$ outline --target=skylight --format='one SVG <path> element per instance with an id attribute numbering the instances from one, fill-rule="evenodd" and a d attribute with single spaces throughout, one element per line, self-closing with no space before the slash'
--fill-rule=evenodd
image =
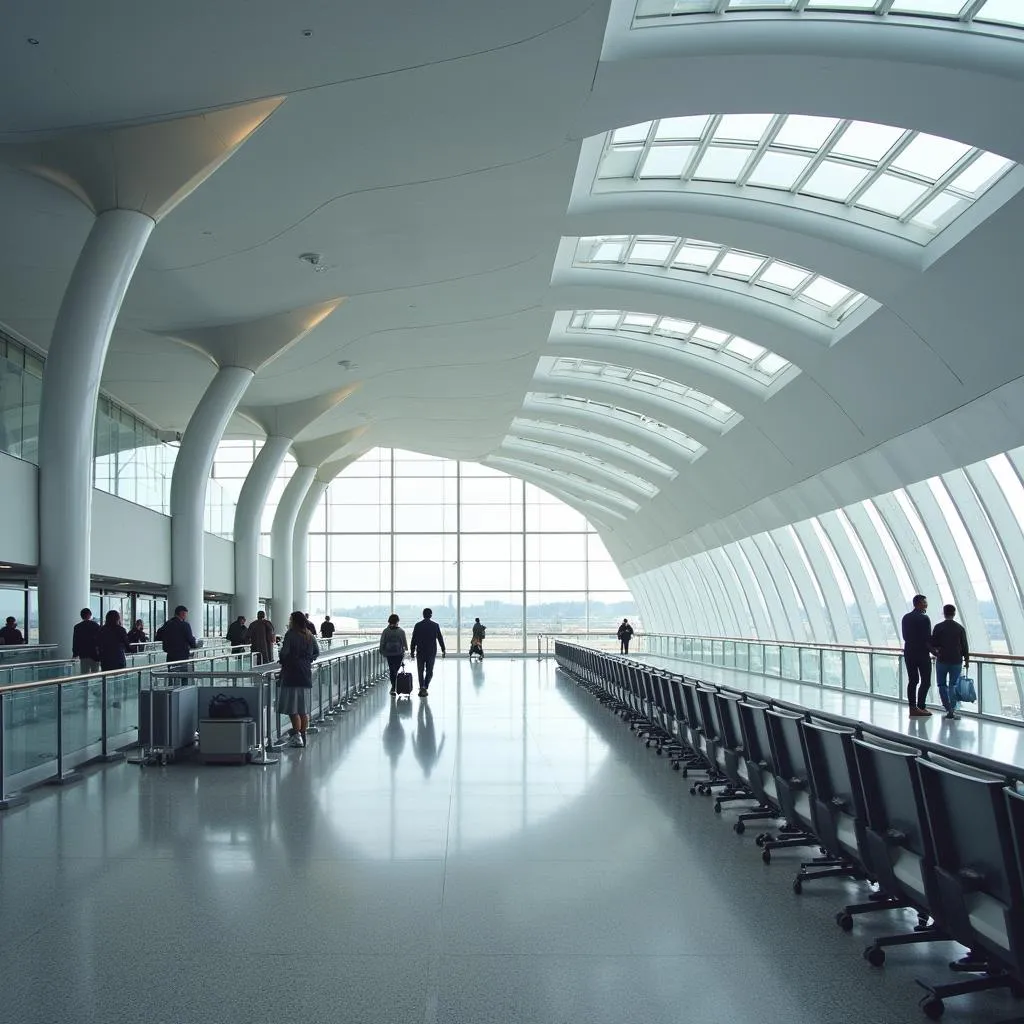
<path id="1" fill-rule="evenodd" d="M 510 432 L 520 436 L 536 434 L 549 439 L 556 443 L 564 443 L 567 439 L 598 445 L 623 457 L 636 462 L 648 469 L 671 478 L 678 476 L 677 470 L 640 447 L 613 437 L 575 425 L 548 420 L 519 417 L 512 420 Z"/>
<path id="2" fill-rule="evenodd" d="M 689 191 L 730 185 L 764 195 L 764 189 L 870 212 L 933 234 L 939 232 L 1001 179 L 1014 164 L 1004 157 L 955 141 L 920 132 L 868 122 L 796 114 L 729 114 L 674 117 L 640 123 L 608 133 L 597 177 L 605 181 L 622 180 L 624 187 L 663 188 L 659 183 L 670 179 Z"/>
<path id="3" fill-rule="evenodd" d="M 538 370 L 548 376 L 601 381 L 643 392 L 683 406 L 707 418 L 719 427 L 740 416 L 728 405 L 686 384 L 635 368 L 593 360 L 560 357 L 552 359 L 542 359 Z"/>
<path id="4" fill-rule="evenodd" d="M 625 334 L 645 336 L 660 344 L 679 349 L 741 371 L 767 385 L 792 365 L 783 357 L 745 338 L 698 322 L 677 317 L 616 310 L 577 310 L 570 313 L 569 331 Z"/>
<path id="5" fill-rule="evenodd" d="M 866 295 L 817 273 L 771 257 L 735 249 L 713 242 L 670 236 L 617 235 L 582 237 L 578 241 L 574 264 L 578 266 L 640 266 L 660 268 L 673 276 L 684 278 L 694 276 L 721 278 L 744 283 L 754 288 L 792 299 L 820 314 L 834 325 L 838 324 L 866 299 Z"/>
<path id="6" fill-rule="evenodd" d="M 526 458 L 510 457 L 503 455 L 488 456 L 486 461 L 501 468 L 510 467 L 506 470 L 513 475 L 533 474 L 542 478 L 551 478 L 552 485 L 580 494 L 583 498 L 592 497 L 603 503 L 609 502 L 633 512 L 639 510 L 640 506 L 638 502 L 602 484 L 573 473 L 555 469 L 533 462 Z"/>
<path id="7" fill-rule="evenodd" d="M 502 451 L 507 451 L 516 458 L 518 452 L 533 453 L 542 457 L 546 455 L 557 458 L 568 459 L 587 467 L 599 474 L 603 474 L 624 485 L 632 488 L 649 498 L 653 497 L 660 491 L 656 485 L 645 479 L 577 449 L 567 448 L 560 445 L 510 433 L 503 442 Z"/>
<path id="8" fill-rule="evenodd" d="M 614 420 L 634 428 L 644 430 L 666 442 L 673 444 L 686 453 L 690 462 L 694 461 L 707 451 L 705 446 L 688 434 L 641 413 L 618 406 L 574 395 L 538 392 L 528 392 L 525 401 L 549 411 L 554 415 L 561 411 L 594 417 L 600 420 Z"/>
<path id="9" fill-rule="evenodd" d="M 939 19 L 967 24 L 990 24 L 1024 29 L 1024 4 L 1019 0 L 638 0 L 634 24 L 639 27 L 657 20 L 685 15 L 762 11 L 823 12 L 846 14 L 860 14 L 879 17 L 904 16 Z"/>

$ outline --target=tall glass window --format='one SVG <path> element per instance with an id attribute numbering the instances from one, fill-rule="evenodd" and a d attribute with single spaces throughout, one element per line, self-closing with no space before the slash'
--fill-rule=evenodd
<path id="1" fill-rule="evenodd" d="M 539 488 L 483 465 L 441 459 L 401 450 L 381 448 L 366 453 L 331 484 L 313 521 L 309 547 L 310 615 L 330 614 L 342 631 L 380 630 L 393 610 L 410 626 L 429 605 L 454 649 L 468 646 L 469 631 L 476 616 L 486 625 L 488 650 L 524 651 L 538 632 L 612 631 L 625 615 L 636 623 L 636 607 L 627 586 L 596 532 L 582 515 Z"/>

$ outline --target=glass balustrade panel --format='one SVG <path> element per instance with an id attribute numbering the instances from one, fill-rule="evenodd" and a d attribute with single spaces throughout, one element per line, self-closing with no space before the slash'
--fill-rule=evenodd
<path id="1" fill-rule="evenodd" d="M 3 694 L 4 760 L 4 773 L 7 778 L 56 758 L 57 754 L 57 696 L 55 687 L 47 686 Z"/>
<path id="2" fill-rule="evenodd" d="M 787 679 L 798 680 L 800 677 L 800 662 L 799 649 L 792 647 L 781 647 L 781 676 Z"/>

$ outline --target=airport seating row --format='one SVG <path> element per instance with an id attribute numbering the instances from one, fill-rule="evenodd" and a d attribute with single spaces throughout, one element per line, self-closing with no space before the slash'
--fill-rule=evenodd
<path id="1" fill-rule="evenodd" d="M 813 852 L 794 878 L 793 891 L 800 895 L 805 884 L 821 877 L 845 877 L 869 884 L 865 900 L 837 909 L 836 924 L 850 932 L 858 915 L 916 911 L 916 926 L 874 939 L 863 955 L 873 967 L 882 967 L 888 947 L 953 939 L 967 948 L 964 958 L 949 965 L 959 976 L 945 983 L 917 982 L 925 991 L 920 1004 L 928 1018 L 939 1019 L 950 997 L 1000 987 L 1024 995 L 1024 789 L 1012 768 L 958 756 L 954 750 L 784 702 L 703 682 L 660 668 L 561 641 L 554 650 L 559 666 L 604 705 L 622 717 L 637 736 L 691 780 L 691 793 L 713 795 L 715 812 L 738 809 L 733 828 L 741 834 L 757 819 L 770 825 L 755 838 L 763 859 L 770 863 L 773 849 L 803 847 Z"/>

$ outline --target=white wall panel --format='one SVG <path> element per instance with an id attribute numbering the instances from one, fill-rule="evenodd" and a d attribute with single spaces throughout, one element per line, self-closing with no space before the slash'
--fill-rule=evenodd
<path id="1" fill-rule="evenodd" d="M 37 490 L 38 470 L 34 465 L 0 452 L 0 492 L 2 496 L 3 526 L 0 530 L 0 563 L 35 567 L 38 563 L 38 513 Z"/>
<path id="2" fill-rule="evenodd" d="M 94 488 L 92 495 L 93 506 L 90 563 L 91 573 L 121 581 L 156 584 L 163 587 L 170 583 L 170 521 L 169 517 Z"/>

